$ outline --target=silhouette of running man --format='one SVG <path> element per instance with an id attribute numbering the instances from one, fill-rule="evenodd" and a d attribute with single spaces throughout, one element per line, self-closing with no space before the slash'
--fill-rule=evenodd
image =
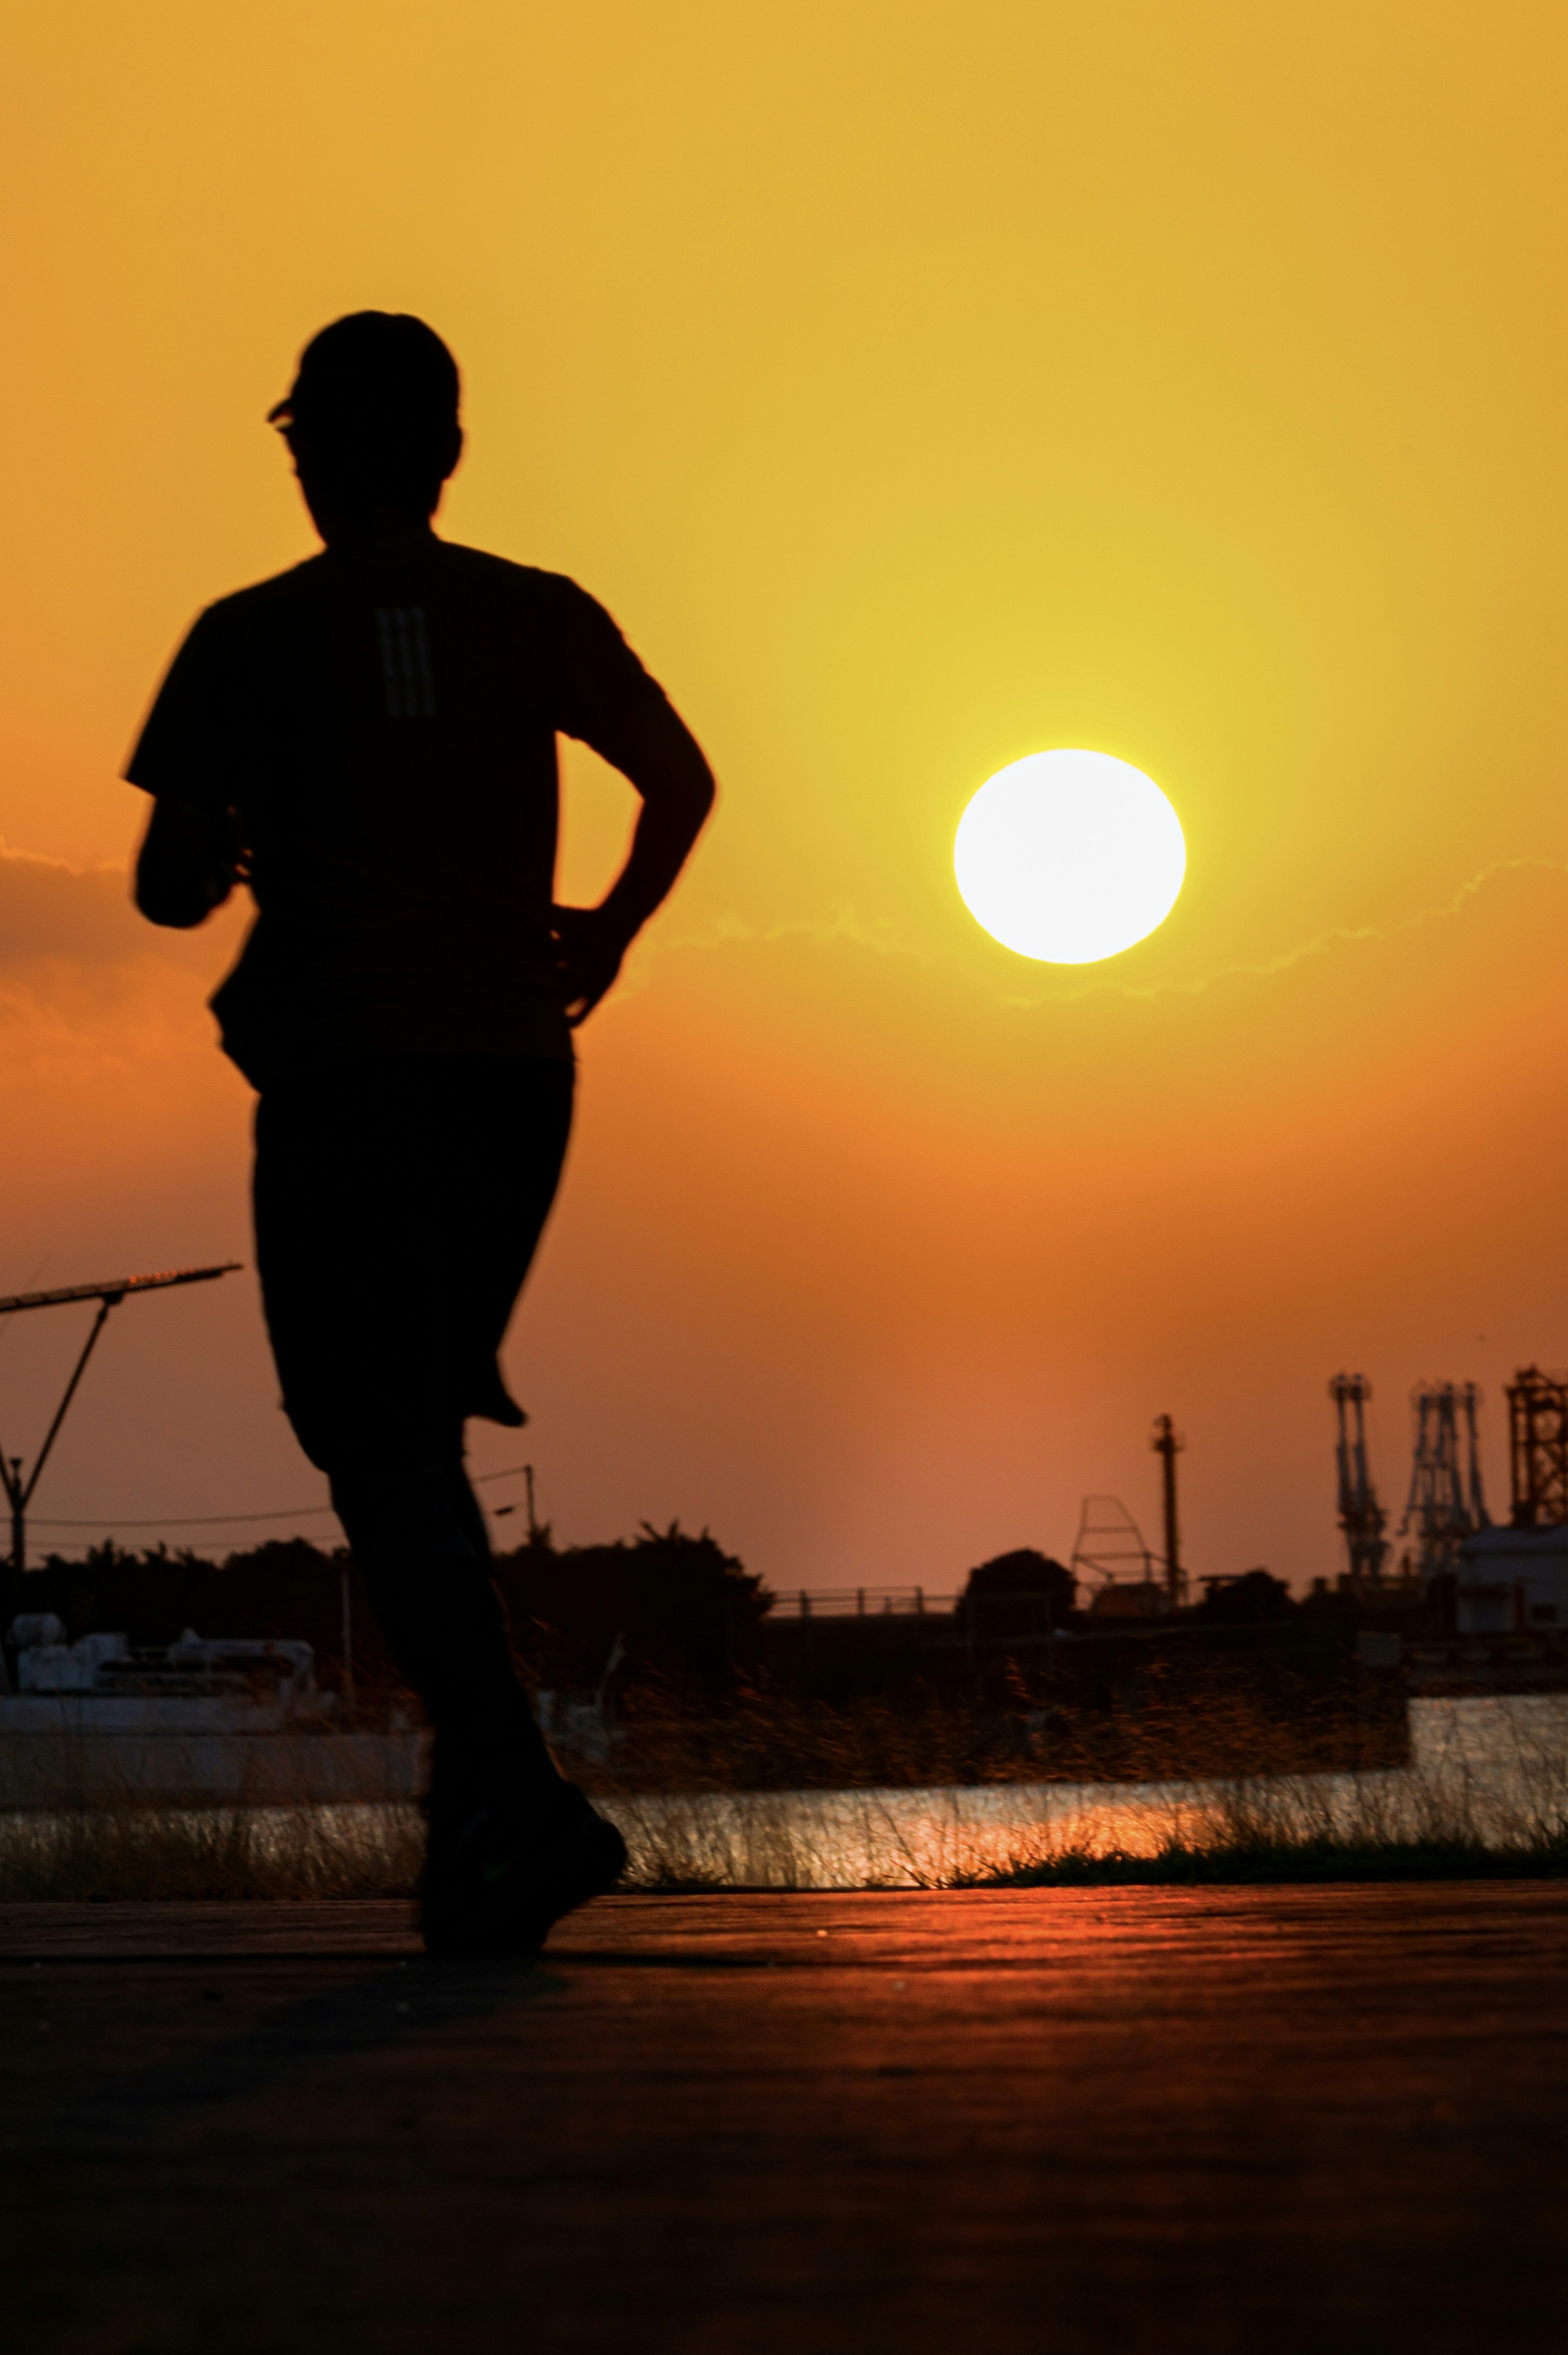
<path id="1" fill-rule="evenodd" d="M 464 1419 L 522 1424 L 495 1359 L 556 1192 L 571 1124 L 574 1030 L 609 990 L 630 942 L 671 889 L 711 807 L 715 785 L 698 746 L 601 607 L 568 580 L 441 540 L 431 521 L 462 446 L 458 369 L 442 341 L 416 317 L 367 311 L 337 321 L 308 344 L 289 397 L 274 408 L 323 552 L 205 610 L 174 657 L 125 774 L 154 798 L 136 870 L 136 904 L 155 924 L 195 927 L 243 879 L 260 911 L 237 964 L 212 998 L 225 1049 L 258 1090 L 254 1198 L 259 1275 L 285 1407 L 304 1451 L 321 1469 L 395 1657 L 436 1728 L 422 1924 L 433 1951 L 531 1950 L 564 1912 L 615 1881 L 625 1861 L 620 1836 L 554 1768 L 512 1663 L 482 1516 L 464 1472 Z M 642 805 L 623 871 L 598 908 L 554 906 L 559 732 L 585 741 L 631 781 Z"/>

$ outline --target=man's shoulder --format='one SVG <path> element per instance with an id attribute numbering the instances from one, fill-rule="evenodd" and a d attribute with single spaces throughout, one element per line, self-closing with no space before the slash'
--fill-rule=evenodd
<path id="1" fill-rule="evenodd" d="M 324 584 L 324 559 L 319 553 L 278 574 L 230 592 L 210 602 L 202 612 L 196 626 L 213 636 L 244 636 L 250 629 L 264 628 L 284 614 L 316 602 Z"/>
<path id="2" fill-rule="evenodd" d="M 541 616 L 594 607 L 595 601 L 570 577 L 454 542 L 438 541 L 438 576 L 466 596 Z M 324 550 L 283 571 L 215 600 L 204 610 L 200 622 L 214 634 L 242 635 L 253 628 L 264 628 L 284 616 L 331 602 L 337 573 Z"/>
<path id="3" fill-rule="evenodd" d="M 467 549 L 452 539 L 441 539 L 442 565 L 471 594 L 510 607 L 537 622 L 553 622 L 567 630 L 606 618 L 602 604 L 566 572 L 548 572 L 540 565 L 518 565 L 508 556 L 492 556 L 483 549 Z"/>
<path id="4" fill-rule="evenodd" d="M 569 607 L 588 595 L 570 577 L 451 541 L 440 541 L 442 563 L 451 578 L 481 595 L 486 594 L 538 611 Z"/>

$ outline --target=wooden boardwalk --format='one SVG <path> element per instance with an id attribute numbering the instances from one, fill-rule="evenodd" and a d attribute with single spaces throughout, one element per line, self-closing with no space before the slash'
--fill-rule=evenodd
<path id="1" fill-rule="evenodd" d="M 1528 2355 L 1568 2347 L 1568 1885 L 1515 1883 L 1348 1888 L 610 1898 L 572 1920 L 537 1967 L 427 1963 L 390 1904 L 0 1908 L 1 2333 L 11 2355 L 450 2355 L 616 2350 L 747 2355 Z"/>

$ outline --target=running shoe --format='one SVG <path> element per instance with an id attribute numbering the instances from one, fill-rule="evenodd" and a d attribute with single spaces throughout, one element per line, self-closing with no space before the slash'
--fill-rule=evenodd
<path id="1" fill-rule="evenodd" d="M 465 1802 L 454 1795 L 431 1809 L 429 1847 L 421 1894 L 421 1925 L 427 1950 L 435 1955 L 528 1955 L 539 1951 L 554 1923 L 577 1906 L 612 1888 L 624 1871 L 628 1854 L 620 1834 L 576 1785 L 563 1780 L 543 1803 L 521 1804 L 514 1793 L 471 1794 Z"/>

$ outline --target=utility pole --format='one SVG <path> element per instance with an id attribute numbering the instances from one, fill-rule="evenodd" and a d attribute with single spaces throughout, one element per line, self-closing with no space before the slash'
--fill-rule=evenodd
<path id="1" fill-rule="evenodd" d="M 202 1268 L 147 1274 L 107 1282 L 0 1298 L 0 1316 L 51 1305 L 98 1300 L 100 1308 L 31 1472 L 24 1478 L 24 1458 L 0 1456 L 0 1484 L 11 1511 L 11 1570 L 20 1574 L 26 1567 L 26 1510 L 69 1408 L 111 1311 L 131 1294 L 168 1288 L 217 1278 L 239 1267 L 237 1262 Z"/>
<path id="2" fill-rule="evenodd" d="M 1156 1417 L 1151 1447 L 1162 1458 L 1162 1477 L 1167 1598 L 1172 1611 L 1185 1602 L 1186 1576 L 1181 1562 L 1175 1458 L 1185 1446 L 1185 1440 L 1176 1432 L 1171 1415 L 1165 1413 Z"/>

